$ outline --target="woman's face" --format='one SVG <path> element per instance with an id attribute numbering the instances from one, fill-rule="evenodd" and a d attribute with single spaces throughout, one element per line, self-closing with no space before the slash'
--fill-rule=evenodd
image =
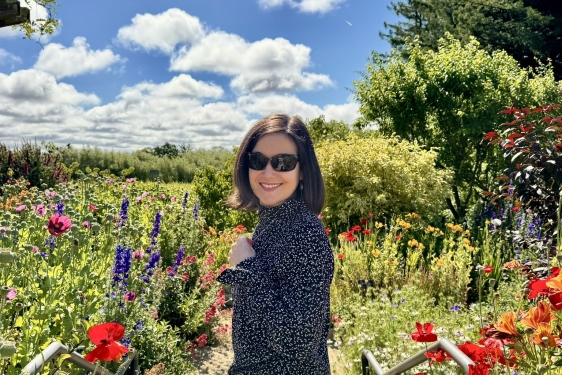
<path id="1" fill-rule="evenodd" d="M 260 171 L 249 169 L 249 180 L 253 192 L 258 198 L 261 205 L 268 207 L 272 207 L 280 205 L 290 198 L 296 190 L 299 184 L 300 177 L 300 161 L 292 171 L 282 172 L 275 171 L 269 161 L 266 168 Z M 274 133 L 265 135 L 260 138 L 251 152 L 258 152 L 269 158 L 278 154 L 292 154 L 297 155 L 297 148 L 293 140 L 288 135 L 281 133 Z"/>

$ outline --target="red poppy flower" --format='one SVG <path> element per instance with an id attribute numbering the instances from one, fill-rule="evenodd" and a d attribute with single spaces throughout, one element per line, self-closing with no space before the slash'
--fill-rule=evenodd
<path id="1" fill-rule="evenodd" d="M 361 219 L 361 224 L 362 226 L 366 226 L 368 222 L 368 220 L 366 219 Z"/>
<path id="2" fill-rule="evenodd" d="M 84 359 L 92 363 L 97 360 L 104 361 L 110 361 L 121 358 L 123 354 L 128 353 L 130 350 L 117 342 L 124 336 L 124 327 L 117 323 L 104 323 L 91 327 L 88 331 L 88 336 L 92 342 L 96 345 L 96 348 L 86 355 Z"/>
<path id="3" fill-rule="evenodd" d="M 68 217 L 64 216 L 55 215 L 50 218 L 47 226 L 48 230 L 52 235 L 56 236 L 60 236 L 68 230 L 72 226 L 72 222 Z"/>
<path id="4" fill-rule="evenodd" d="M 400 239 L 403 237 L 400 235 L 396 235 L 395 239 L 396 237 L 396 239 Z"/>
<path id="5" fill-rule="evenodd" d="M 360 231 L 361 229 L 362 228 L 358 225 L 356 225 L 352 227 L 352 232 L 351 230 L 352 234 L 354 231 Z"/>
<path id="6" fill-rule="evenodd" d="M 552 293 L 548 295 L 548 298 L 552 305 L 556 310 L 561 310 L 562 308 L 562 292 L 558 292 L 556 293 Z"/>
<path id="7" fill-rule="evenodd" d="M 513 212 L 518 212 L 520 208 L 520 207 L 517 206 L 512 208 Z"/>
<path id="8" fill-rule="evenodd" d="M 362 233 L 367 235 L 372 233 L 372 231 L 368 229 L 364 229 Z"/>
<path id="9" fill-rule="evenodd" d="M 332 231 L 328 228 L 325 228 L 325 233 L 328 234 Z"/>
<path id="10" fill-rule="evenodd" d="M 343 259 L 344 258 L 344 254 L 343 253 L 339 253 L 341 254 L 338 254 L 338 259 Z"/>
<path id="11" fill-rule="evenodd" d="M 488 265 L 483 268 L 485 274 L 491 274 L 489 273 L 493 272 L 493 267 L 489 265 Z"/>
<path id="12" fill-rule="evenodd" d="M 547 296 L 550 288 L 545 284 L 554 276 L 552 276 L 545 279 L 531 280 L 528 285 L 528 286 L 530 290 L 528 294 L 528 299 L 534 299 L 540 296 Z"/>
<path id="13" fill-rule="evenodd" d="M 437 341 L 437 335 L 432 332 L 434 325 L 428 322 L 423 324 L 423 328 L 421 323 L 416 322 L 417 331 L 411 334 L 412 339 L 417 342 L 433 342 Z"/>
<path id="14" fill-rule="evenodd" d="M 468 375 L 489 375 L 489 370 L 488 366 L 484 363 L 480 363 L 476 365 L 469 364 L 469 371 Z"/>
<path id="15" fill-rule="evenodd" d="M 235 231 L 240 233 L 243 232 L 247 231 L 247 229 L 242 225 L 238 225 L 235 229 Z"/>
<path id="16" fill-rule="evenodd" d="M 486 348 L 474 344 L 469 341 L 466 341 L 465 344 L 458 345 L 458 348 L 467 356 L 474 362 L 479 362 L 485 360 L 487 356 Z"/>
<path id="17" fill-rule="evenodd" d="M 367 213 L 367 215 L 369 218 L 373 218 L 374 216 L 375 215 L 371 213 Z"/>
<path id="18" fill-rule="evenodd" d="M 446 360 L 450 360 L 451 358 L 443 349 L 439 349 L 437 352 L 433 351 L 429 351 L 423 354 L 430 359 L 430 365 L 434 363 L 435 362 L 439 362 L 437 363 L 443 362 Z"/>

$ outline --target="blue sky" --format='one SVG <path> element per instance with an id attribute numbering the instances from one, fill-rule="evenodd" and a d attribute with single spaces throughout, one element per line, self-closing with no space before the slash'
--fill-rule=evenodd
<path id="1" fill-rule="evenodd" d="M 357 106 L 352 97 L 353 80 L 359 79 L 371 52 L 390 52 L 389 44 L 378 36 L 385 22 L 396 23 L 397 17 L 387 7 L 391 0 L 300 0 L 110 1 L 60 0 L 57 15 L 62 24 L 54 35 L 37 42 L 24 39 L 19 31 L 6 28 L 0 29 L 0 141 L 12 147 L 24 138 L 51 141 L 57 144 L 89 145 L 120 150 L 133 150 L 166 142 L 190 144 L 195 147 L 231 146 L 239 144 L 243 136 L 255 120 L 276 111 L 311 119 L 324 114 L 326 118 L 351 122 L 358 117 Z M 43 17 L 42 9 L 33 9 L 32 16 Z"/>

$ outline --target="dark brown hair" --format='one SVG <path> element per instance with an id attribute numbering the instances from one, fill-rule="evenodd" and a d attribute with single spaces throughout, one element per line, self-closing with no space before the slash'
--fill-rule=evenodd
<path id="1" fill-rule="evenodd" d="M 246 154 L 252 151 L 261 137 L 267 134 L 280 133 L 289 135 L 296 145 L 299 157 L 300 171 L 302 176 L 303 190 L 297 187 L 297 195 L 302 196 L 309 210 L 315 214 L 319 214 L 324 204 L 325 196 L 324 184 L 310 135 L 303 122 L 296 116 L 291 117 L 283 114 L 272 114 L 258 121 L 248 132 L 242 142 L 238 151 L 234 165 L 233 178 L 234 190 L 225 203 L 233 209 L 249 211 L 256 211 L 259 207 L 259 201 L 253 192 L 249 180 L 249 168 Z"/>

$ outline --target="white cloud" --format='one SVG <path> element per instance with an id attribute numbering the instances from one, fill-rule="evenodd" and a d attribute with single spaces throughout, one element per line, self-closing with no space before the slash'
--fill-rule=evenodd
<path id="1" fill-rule="evenodd" d="M 240 36 L 219 31 L 210 33 L 190 47 L 184 46 L 172 57 L 170 69 L 174 71 L 209 71 L 226 75 L 234 76 L 231 82 L 231 87 L 240 92 L 264 92 L 298 90 L 312 90 L 334 84 L 327 75 L 304 72 L 302 70 L 310 65 L 310 48 L 301 44 L 292 45 L 288 40 L 281 38 L 271 39 L 267 38 L 251 43 L 247 42 Z"/>
<path id="2" fill-rule="evenodd" d="M 20 0 L 21 7 L 25 7 L 30 9 L 30 20 L 35 21 L 38 19 L 47 19 L 49 16 L 47 9 L 45 7 L 37 5 L 36 1 L 31 1 L 28 5 L 24 0 Z M 17 38 L 25 37 L 25 33 L 20 30 L 16 27 L 15 29 L 11 27 L 0 28 L 0 38 Z M 48 42 L 52 36 L 47 34 L 40 38 L 41 42 Z M 55 31 L 54 35 L 60 34 L 60 27 L 62 26 L 62 22 L 59 19 L 59 27 Z M 33 38 L 36 39 L 35 40 L 39 38 L 36 34 Z"/>
<path id="3" fill-rule="evenodd" d="M 0 48 L 0 65 L 9 64 L 21 63 L 22 62 L 21 58 L 5 50 Z"/>
<path id="4" fill-rule="evenodd" d="M 177 8 L 172 8 L 160 14 L 154 15 L 150 14 L 136 15 L 132 20 L 132 25 L 126 26 L 119 29 L 117 37 L 117 42 L 129 48 L 140 47 L 146 50 L 159 50 L 170 56 L 178 44 L 195 43 L 203 37 L 205 32 L 203 26 L 197 17 L 192 16 Z"/>
<path id="5" fill-rule="evenodd" d="M 322 108 L 305 102 L 293 95 L 272 95 L 260 96 L 251 94 L 238 98 L 237 105 L 245 112 L 249 114 L 256 114 L 263 117 L 273 113 L 284 113 L 290 115 L 297 115 L 305 119 L 312 119 L 324 115 L 327 121 L 332 120 L 344 121 L 347 123 L 351 123 L 359 117 L 359 107 L 357 103 L 348 103 L 340 105 L 329 104 Z"/>
<path id="6" fill-rule="evenodd" d="M 204 82 L 195 80 L 190 76 L 185 74 L 181 74 L 175 77 L 169 82 L 162 84 L 156 84 L 144 82 L 136 85 L 130 88 L 125 88 L 121 96 L 129 95 L 134 96 L 141 95 L 147 93 L 156 97 L 173 98 L 189 97 L 198 98 L 211 98 L 218 99 L 223 96 L 224 92 L 221 87 L 213 84 L 209 84 Z"/>
<path id="7" fill-rule="evenodd" d="M 34 68 L 40 70 L 51 73 L 58 79 L 69 76 L 75 76 L 86 73 L 90 73 L 102 70 L 111 65 L 121 61 L 120 56 L 115 54 L 109 49 L 101 50 L 91 50 L 89 45 L 84 37 L 76 37 L 73 42 L 73 46 L 66 48 L 60 44 L 52 43 L 47 45 L 40 53 Z"/>
<path id="8" fill-rule="evenodd" d="M 285 4 L 289 5 L 290 7 L 295 8 L 301 12 L 308 13 L 318 13 L 323 14 L 329 12 L 333 10 L 340 4 L 347 0 L 302 0 L 298 1 L 294 0 L 258 0 L 259 4 L 262 8 L 267 9 L 279 7 Z"/>

